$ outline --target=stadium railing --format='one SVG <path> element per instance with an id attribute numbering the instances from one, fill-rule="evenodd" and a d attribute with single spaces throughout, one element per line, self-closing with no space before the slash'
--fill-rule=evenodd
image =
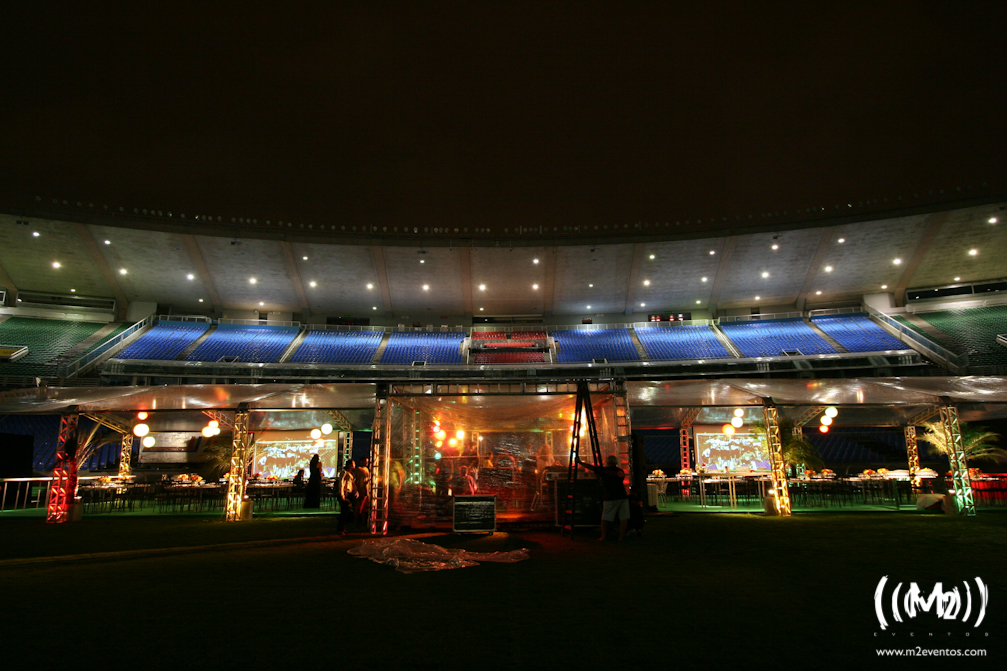
<path id="1" fill-rule="evenodd" d="M 156 318 L 152 315 L 138 322 L 116 336 L 106 341 L 77 359 L 57 367 L 57 377 L 62 378 L 68 378 L 75 377 L 89 370 L 104 354 L 133 337 L 153 324 Z"/>
<path id="2" fill-rule="evenodd" d="M 965 371 L 969 365 L 968 355 L 964 354 L 956 354 L 945 348 L 933 342 L 884 313 L 866 304 L 864 311 L 896 332 L 896 337 L 908 344 L 913 343 L 926 350 L 937 359 L 944 362 L 953 372 L 960 373 Z"/>

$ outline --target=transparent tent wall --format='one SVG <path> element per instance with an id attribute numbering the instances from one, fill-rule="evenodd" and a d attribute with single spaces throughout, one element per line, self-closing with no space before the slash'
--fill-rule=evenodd
<path id="1" fill-rule="evenodd" d="M 391 429 L 389 433 L 390 520 L 393 527 L 450 526 L 452 514 L 452 496 L 471 494 L 496 496 L 498 521 L 555 521 L 557 480 L 566 480 L 576 401 L 575 395 L 473 396 L 443 397 L 391 397 Z M 595 394 L 592 399 L 603 460 L 608 454 L 616 454 L 623 469 L 629 474 L 629 442 L 617 440 L 614 403 L 611 394 Z M 592 461 L 585 425 L 581 459 Z"/>

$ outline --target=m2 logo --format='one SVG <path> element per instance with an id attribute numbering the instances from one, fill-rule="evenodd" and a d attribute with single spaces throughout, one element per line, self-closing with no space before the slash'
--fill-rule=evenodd
<path id="1" fill-rule="evenodd" d="M 902 612 L 909 620 L 925 613 L 931 614 L 939 620 L 957 620 L 961 614 L 961 622 L 966 624 L 975 611 L 974 628 L 979 627 L 985 616 L 988 599 L 988 588 L 979 577 L 975 577 L 976 592 L 974 609 L 972 589 L 967 581 L 963 581 L 965 599 L 957 586 L 945 591 L 941 582 L 936 583 L 928 595 L 914 582 L 902 593 L 903 582 L 898 582 L 887 601 L 890 605 L 890 612 L 894 622 L 903 623 Z M 876 587 L 874 598 L 876 615 L 882 630 L 886 630 L 890 626 L 885 617 L 885 590 L 889 576 L 883 576 Z"/>

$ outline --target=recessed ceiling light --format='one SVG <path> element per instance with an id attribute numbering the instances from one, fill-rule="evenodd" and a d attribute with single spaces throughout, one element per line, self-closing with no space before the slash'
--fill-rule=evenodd
<path id="1" fill-rule="evenodd" d="M 591 288 L 593 288 L 594 285 L 592 284 L 587 285 Z"/>
<path id="2" fill-rule="evenodd" d="M 32 235 L 34 237 L 38 237 L 41 235 L 37 232 L 33 232 Z"/>
<path id="3" fill-rule="evenodd" d="M 367 289 L 373 289 L 373 285 L 372 283 L 368 283 L 366 286 Z"/>
<path id="4" fill-rule="evenodd" d="M 715 252 L 716 251 L 712 250 L 708 253 L 711 255 L 715 255 Z"/>
<path id="5" fill-rule="evenodd" d="M 59 267 L 60 269 L 61 265 L 59 262 L 53 262 L 52 265 L 53 267 L 58 269 Z"/>
<path id="6" fill-rule="evenodd" d="M 988 223 L 994 224 L 998 221 L 996 217 L 991 217 L 988 221 Z"/>
<path id="7" fill-rule="evenodd" d="M 484 291 L 485 291 L 486 287 L 486 285 L 484 284 L 480 284 L 479 286 L 479 290 Z"/>
<path id="8" fill-rule="evenodd" d="M 700 304 L 701 302 L 701 300 L 696 300 L 696 304 Z"/>
<path id="9" fill-rule="evenodd" d="M 977 249 L 972 249 L 968 251 L 969 255 L 973 256 L 977 255 L 978 251 Z"/>
<path id="10" fill-rule="evenodd" d="M 309 286 L 313 288 L 317 286 L 317 284 L 315 281 L 311 281 L 309 284 Z"/>
<path id="11" fill-rule="evenodd" d="M 377 310 L 377 308 L 378 307 L 374 306 L 373 305 L 372 310 Z"/>
<path id="12" fill-rule="evenodd" d="M 200 298 L 202 299 L 198 299 L 198 300 L 200 303 L 204 302 L 204 299 Z"/>
<path id="13" fill-rule="evenodd" d="M 257 282 L 256 278 L 250 278 L 249 280 L 250 284 L 256 284 Z"/>
<path id="14" fill-rule="evenodd" d="M 888 287 L 888 285 L 886 284 L 882 285 L 881 286 L 882 289 L 887 289 Z"/>
<path id="15" fill-rule="evenodd" d="M 956 277 L 955 276 L 954 281 L 956 281 L 956 282 L 961 280 L 961 278 L 960 277 Z"/>
<path id="16" fill-rule="evenodd" d="M 902 263 L 902 259 L 901 258 L 897 258 L 893 260 L 893 264 L 895 265 L 899 265 Z"/>
<path id="17" fill-rule="evenodd" d="M 194 280 L 194 274 L 191 273 L 187 275 L 187 279 L 190 280 Z"/>
<path id="18" fill-rule="evenodd" d="M 836 241 L 841 244 L 845 242 L 845 238 L 840 238 Z"/>
<path id="19" fill-rule="evenodd" d="M 425 261 L 424 259 L 420 259 L 419 263 L 424 265 Z"/>
<path id="20" fill-rule="evenodd" d="M 308 260 L 308 256 L 304 256 L 303 255 L 302 260 Z"/>
<path id="21" fill-rule="evenodd" d="M 641 307 L 645 307 L 646 305 L 646 303 L 641 302 Z"/>
<path id="22" fill-rule="evenodd" d="M 655 255 L 653 254 L 652 254 L 648 257 L 652 260 L 655 259 Z"/>
<path id="23" fill-rule="evenodd" d="M 120 272 L 121 275 L 123 275 L 127 274 L 127 270 L 125 268 L 121 268 L 119 272 Z"/>
<path id="24" fill-rule="evenodd" d="M 422 288 L 425 291 L 429 290 L 429 285 L 423 285 Z"/>
<path id="25" fill-rule="evenodd" d="M 71 294 L 76 292 L 76 289 L 72 289 L 74 288 L 70 289 Z"/>
<path id="26" fill-rule="evenodd" d="M 767 278 L 769 277 L 769 273 L 767 272 L 763 272 L 762 275 L 763 278 Z"/>
<path id="27" fill-rule="evenodd" d="M 532 260 L 534 264 L 538 264 L 540 259 L 536 258 Z"/>
<path id="28" fill-rule="evenodd" d="M 708 280 L 708 278 L 706 277 L 702 277 L 701 280 L 703 282 L 707 282 Z"/>
<path id="29" fill-rule="evenodd" d="M 777 250 L 779 249 L 779 245 L 777 244 L 773 244 L 771 247 L 772 250 Z"/>
<path id="30" fill-rule="evenodd" d="M 587 309 L 591 309 L 591 306 L 589 305 L 586 306 Z"/>
<path id="31" fill-rule="evenodd" d="M 762 298 L 759 296 L 755 296 L 755 300 L 759 300 Z"/>
<path id="32" fill-rule="evenodd" d="M 484 308 L 480 307 L 479 309 L 480 311 L 484 311 Z"/>
<path id="33" fill-rule="evenodd" d="M 821 295 L 822 292 L 819 289 L 817 292 L 816 290 L 816 295 Z"/>
<path id="34" fill-rule="evenodd" d="M 650 285 L 650 281 L 648 280 L 644 280 L 643 283 L 644 286 L 648 286 Z"/>
<path id="35" fill-rule="evenodd" d="M 535 291 L 536 290 L 539 288 L 539 285 L 537 284 L 533 284 L 532 287 Z"/>
<path id="36" fill-rule="evenodd" d="M 112 244 L 110 242 L 110 240 L 104 240 L 104 244 L 108 245 Z"/>
<path id="37" fill-rule="evenodd" d="M 264 306 L 264 302 L 261 302 L 260 300 L 259 304 L 260 306 Z"/>
<path id="38" fill-rule="evenodd" d="M 825 266 L 824 270 L 827 272 L 831 272 L 833 271 L 833 267 L 831 266 Z"/>

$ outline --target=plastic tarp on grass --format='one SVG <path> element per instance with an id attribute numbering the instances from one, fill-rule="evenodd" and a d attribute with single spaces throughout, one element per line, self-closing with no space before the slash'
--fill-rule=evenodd
<path id="1" fill-rule="evenodd" d="M 444 570 L 475 566 L 482 562 L 513 563 L 530 559 L 529 553 L 527 549 L 491 553 L 473 552 L 462 549 L 451 549 L 406 538 L 382 538 L 363 542 L 347 552 L 352 555 L 390 566 L 404 573 Z"/>

